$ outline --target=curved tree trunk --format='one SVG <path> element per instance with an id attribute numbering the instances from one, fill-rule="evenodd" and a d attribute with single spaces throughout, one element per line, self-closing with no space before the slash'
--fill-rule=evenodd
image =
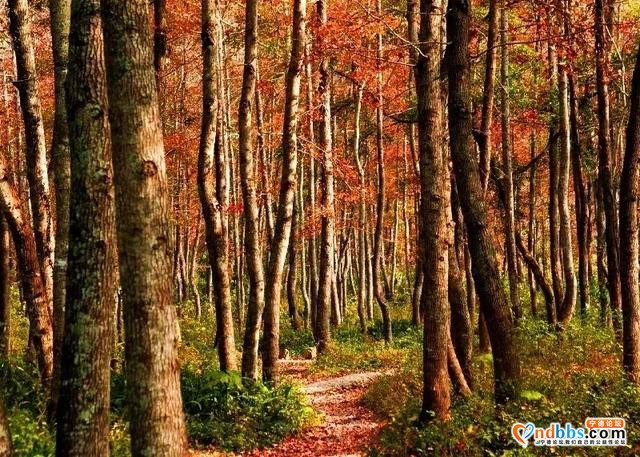
<path id="1" fill-rule="evenodd" d="M 71 26 L 66 100 L 69 126 L 71 178 L 68 266 L 68 270 L 59 408 L 57 413 L 56 456 L 109 455 L 110 366 L 113 343 L 117 284 L 117 257 L 113 176 L 106 82 L 106 71 L 102 51 L 104 45 L 99 0 L 72 0 Z"/>
<path id="2" fill-rule="evenodd" d="M 169 217 L 170 208 L 157 89 L 154 71 L 152 41 L 149 35 L 149 3 L 143 0 L 101 0 L 105 40 L 109 101 L 109 116 L 112 128 L 113 156 L 116 196 L 118 242 L 125 329 L 125 363 L 133 456 L 152 455 L 159 457 L 176 457 L 183 454 L 186 444 L 185 422 L 182 407 L 177 350 L 178 335 L 176 310 L 172 301 L 171 254 L 172 230 Z"/>
<path id="3" fill-rule="evenodd" d="M 474 278 L 482 312 L 486 321 L 493 351 L 496 403 L 501 404 L 516 398 L 520 374 L 519 356 L 514 337 L 514 328 L 509 304 L 501 283 L 495 251 L 488 225 L 479 170 L 474 157 L 470 95 L 470 80 L 468 46 L 470 13 L 470 4 L 464 0 L 452 0 L 449 4 L 448 22 L 449 62 L 449 127 L 452 159 L 465 223 L 467 230 Z"/>

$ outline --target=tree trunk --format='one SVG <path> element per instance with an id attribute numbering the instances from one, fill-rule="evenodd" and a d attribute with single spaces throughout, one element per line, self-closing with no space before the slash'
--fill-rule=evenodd
<path id="1" fill-rule="evenodd" d="M 324 352 L 327 348 L 331 338 L 330 323 L 332 300 L 332 283 L 334 275 L 334 243 L 335 239 L 334 202 L 333 149 L 332 139 L 331 110 L 331 95 L 329 58 L 322 54 L 320 62 L 320 76 L 319 85 L 321 125 L 319 131 L 319 149 L 322 153 L 321 184 L 322 189 L 321 200 L 323 211 L 321 218 L 320 264 L 317 306 L 316 331 L 316 341 L 319 352 Z M 328 0 L 317 0 L 316 5 L 317 13 L 321 30 L 327 27 Z"/>
<path id="2" fill-rule="evenodd" d="M 51 155 L 55 186 L 56 215 L 55 234 L 55 261 L 53 267 L 53 314 L 54 336 L 54 377 L 49 415 L 52 419 L 56 409 L 61 367 L 60 361 L 64 331 L 64 318 L 69 222 L 70 155 L 65 94 L 65 82 L 67 73 L 68 51 L 68 39 L 70 19 L 70 0 L 49 0 L 49 6 L 51 17 L 51 27 L 55 83 L 55 112 Z"/>
<path id="3" fill-rule="evenodd" d="M 9 261 L 10 251 L 10 235 L 7 223 L 4 216 L 3 211 L 0 210 L 0 358 L 6 360 L 10 354 L 9 339 L 11 305 L 9 297 L 9 281 L 10 265 Z"/>
<path id="4" fill-rule="evenodd" d="M 6 409 L 4 403 L 4 398 L 0 398 L 0 457 L 12 457 L 13 455 L 12 441 L 7 418 L 7 414 Z"/>
<path id="5" fill-rule="evenodd" d="M 421 224 L 419 242 L 423 245 L 422 262 L 424 280 L 421 303 L 424 312 L 423 373 L 424 386 L 420 421 L 426 421 L 433 417 L 444 419 L 449 417 L 450 401 L 450 382 L 448 370 L 448 345 L 450 337 L 450 311 L 448 299 L 448 252 L 450 240 L 449 229 L 449 205 L 448 160 L 444 143 L 444 129 L 443 96 L 439 82 L 441 53 L 441 26 L 443 6 L 439 0 L 420 0 L 421 19 L 419 37 L 421 51 L 414 70 L 416 82 L 421 181 Z"/>
<path id="6" fill-rule="evenodd" d="M 112 159 L 107 96 L 105 63 L 101 52 L 104 47 L 99 0 L 73 0 L 71 8 L 71 30 L 69 38 L 69 71 L 66 83 L 71 175 L 68 269 L 59 407 L 57 415 L 56 456 L 109 455 L 110 365 L 114 334 L 117 282 L 117 257 Z"/>
<path id="7" fill-rule="evenodd" d="M 227 164 L 222 144 L 223 128 L 222 111 L 219 104 L 225 103 L 218 72 L 222 63 L 220 57 L 220 45 L 223 38 L 217 0 L 203 0 L 202 5 L 203 92 L 203 113 L 198 162 L 198 185 L 200 201 L 205 224 L 205 234 L 215 299 L 216 321 L 216 340 L 221 371 L 233 371 L 237 368 L 228 259 L 228 249 L 227 180 Z"/>
<path id="8" fill-rule="evenodd" d="M 613 312 L 614 327 L 620 328 L 619 318 L 618 314 L 621 309 L 620 254 L 619 249 L 618 220 L 616 212 L 617 203 L 616 192 L 613 175 L 612 154 L 610 143 L 610 117 L 608 81 L 609 77 L 608 52 L 609 47 L 605 22 L 605 0 L 595 0 L 595 40 L 596 62 L 596 76 L 598 131 L 598 177 L 606 223 L 605 229 L 607 262 L 607 282 L 611 308 Z"/>
<path id="9" fill-rule="evenodd" d="M 505 0 L 501 0 L 500 13 L 500 30 L 501 66 L 500 74 L 501 82 L 501 105 L 502 161 L 504 176 L 503 186 L 504 190 L 506 255 L 511 305 L 516 323 L 521 319 L 522 314 L 518 292 L 517 256 L 515 242 L 515 203 L 511 144 L 510 109 L 510 96 L 508 34 L 508 12 Z"/>
<path id="10" fill-rule="evenodd" d="M 623 321 L 623 366 L 630 380 L 636 384 L 640 384 L 640 292 L 639 277 L 640 271 L 639 262 L 640 254 L 638 230 L 638 200 L 640 196 L 640 50 L 637 55 L 632 84 L 631 108 L 626 138 L 626 148 L 620 186 L 620 226 L 621 282 Z"/>
<path id="11" fill-rule="evenodd" d="M 0 208 L 5 216 L 14 244 L 21 282 L 21 289 L 26 305 L 30 326 L 30 341 L 35 350 L 40 377 L 44 389 L 47 393 L 50 389 L 53 372 L 53 347 L 52 308 L 51 297 L 46 292 L 36 246 L 33 228 L 26 216 L 27 212 L 23 205 L 16 189 L 12 182 L 5 155 L 0 154 Z"/>
<path id="12" fill-rule="evenodd" d="M 177 350 L 178 339 L 176 310 L 172 302 L 170 207 L 156 82 L 154 74 L 152 41 L 149 35 L 149 2 L 142 0 L 103 0 L 101 4 L 105 39 L 105 51 L 108 80 L 109 112 L 112 132 L 121 282 L 126 333 L 125 360 L 133 455 L 176 456 L 182 455 L 186 445 L 185 423 L 182 408 Z"/>
<path id="13" fill-rule="evenodd" d="M 53 271 L 54 237 L 52 220 L 44 127 L 37 84 L 37 74 L 32 37 L 28 0 L 8 0 L 10 25 L 9 26 L 14 48 L 17 77 L 15 84 L 19 93 L 20 103 L 25 130 L 27 175 L 36 246 L 47 300 L 52 306 L 53 288 Z"/>
<path id="14" fill-rule="evenodd" d="M 483 188 L 486 192 L 490 178 L 491 156 L 491 130 L 493 117 L 495 86 L 495 80 L 497 53 L 497 47 L 498 15 L 497 0 L 489 0 L 487 44 L 486 47 L 484 85 L 482 104 L 481 125 L 480 130 L 482 139 L 479 145 L 480 167 L 481 178 L 483 183 Z"/>
<path id="15" fill-rule="evenodd" d="M 283 123 L 283 141 L 282 172 L 278 208 L 273 239 L 270 249 L 268 268 L 265 303 L 263 361 L 263 378 L 268 382 L 277 383 L 278 379 L 277 364 L 279 353 L 279 318 L 283 275 L 294 213 L 297 176 L 297 157 L 298 139 L 297 135 L 299 103 L 301 86 L 301 75 L 306 37 L 306 0 L 295 0 L 293 8 L 292 43 L 290 60 L 286 76 L 286 85 L 285 108 Z"/>
<path id="16" fill-rule="evenodd" d="M 297 305 L 298 277 L 298 272 L 297 263 L 299 245 L 301 244 L 299 199 L 294 198 L 294 205 L 292 217 L 292 223 L 290 241 L 288 249 L 289 262 L 288 267 L 287 290 L 288 313 L 291 323 L 292 329 L 297 332 L 303 328 L 303 321 L 300 316 Z M 304 269 L 304 260 L 300 268 Z"/>
<path id="17" fill-rule="evenodd" d="M 259 335 L 264 305 L 264 290 L 265 286 L 262 256 L 260 250 L 259 212 L 256 190 L 252 138 L 252 102 L 255 98 L 256 82 L 257 47 L 257 12 L 258 4 L 257 0 L 250 0 L 246 2 L 245 21 L 245 46 L 243 79 L 239 110 L 239 150 L 241 183 L 244 207 L 245 247 L 250 289 L 243 346 L 242 367 L 242 373 L 244 377 L 257 380 Z"/>
<path id="18" fill-rule="evenodd" d="M 478 166 L 475 160 L 472 139 L 472 125 L 470 95 L 470 80 L 468 47 L 470 12 L 470 5 L 465 0 L 454 0 L 449 3 L 448 23 L 449 61 L 449 124 L 451 151 L 458 190 L 468 235 L 474 279 L 480 301 L 481 310 L 487 324 L 493 350 L 493 357 L 495 384 L 495 399 L 499 405 L 517 397 L 516 396 L 520 374 L 519 356 L 514 338 L 514 328 L 507 298 L 502 288 L 495 251 L 489 230 Z"/>

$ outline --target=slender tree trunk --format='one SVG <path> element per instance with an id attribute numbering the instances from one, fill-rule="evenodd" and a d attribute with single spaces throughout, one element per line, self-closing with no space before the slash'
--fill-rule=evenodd
<path id="1" fill-rule="evenodd" d="M 58 410 L 56 456 L 109 455 L 110 371 L 111 354 L 113 345 L 117 286 L 117 257 L 113 176 L 105 65 L 102 52 L 104 47 L 99 0 L 72 0 L 69 57 L 69 72 L 66 85 L 67 110 L 69 126 L 71 178 L 68 266 L 60 398 Z"/>
<path id="2" fill-rule="evenodd" d="M 493 116 L 495 89 L 495 79 L 497 55 L 498 8 L 497 5 L 497 0 L 489 0 L 487 44 L 486 46 L 487 50 L 485 57 L 484 89 L 483 93 L 482 106 L 481 125 L 480 130 L 482 139 L 479 145 L 480 165 L 480 171 L 483 184 L 483 190 L 487 190 L 490 178 L 491 156 L 491 131 Z"/>
<path id="3" fill-rule="evenodd" d="M 606 223 L 605 230 L 607 262 L 607 282 L 611 308 L 613 312 L 614 325 L 618 330 L 620 326 L 618 313 L 621 309 L 621 296 L 620 261 L 618 227 L 616 190 L 613 175 L 613 154 L 611 150 L 609 92 L 608 83 L 609 77 L 608 52 L 608 43 L 605 16 L 605 0 L 595 0 L 595 34 L 597 107 L 598 127 L 598 177 Z"/>
<path id="4" fill-rule="evenodd" d="M 290 241 L 288 249 L 288 254 L 289 260 L 288 267 L 287 290 L 288 313 L 291 323 L 292 329 L 297 332 L 303 328 L 303 322 L 300 316 L 297 305 L 298 277 L 298 250 L 301 243 L 300 222 L 300 217 L 299 200 L 294 197 L 294 205 L 292 217 L 292 221 Z M 300 268 L 304 269 L 304 261 Z"/>
<path id="5" fill-rule="evenodd" d="M 50 388 L 53 374 L 53 344 L 52 309 L 51 296 L 47 294 L 38 257 L 33 227 L 27 217 L 28 212 L 24 206 L 16 188 L 11 181 L 11 177 L 4 153 L 0 155 L 0 209 L 4 214 L 13 240 L 21 283 L 21 289 L 24 299 L 30 326 L 30 341 L 35 349 L 40 378 L 44 390 L 48 392 Z"/>
<path id="6" fill-rule="evenodd" d="M 286 78 L 285 109 L 283 123 L 283 144 L 282 171 L 278 209 L 273 240 L 271 245 L 269 258 L 265 302 L 263 368 L 263 377 L 267 382 L 278 383 L 277 363 L 279 354 L 279 322 L 282 285 L 284 283 L 283 275 L 294 213 L 296 187 L 297 181 L 298 115 L 301 86 L 301 76 L 306 38 L 306 0 L 295 0 L 293 8 L 292 43 L 290 60 Z"/>
<path id="7" fill-rule="evenodd" d="M 166 14 L 166 0 L 153 0 L 154 13 L 153 17 L 154 21 L 154 66 L 157 82 L 158 89 L 160 89 L 160 85 L 162 73 L 164 66 L 164 60 L 168 51 L 167 27 Z"/>
<path id="8" fill-rule="evenodd" d="M 505 0 L 501 0 L 500 11 L 500 33 L 501 65 L 500 70 L 501 88 L 500 92 L 501 98 L 502 150 L 502 161 L 504 176 L 505 225 L 506 257 L 509 282 L 510 301 L 516 323 L 521 319 L 522 315 L 518 293 L 517 255 L 515 244 L 515 203 L 512 158 L 511 146 L 510 105 L 509 57 L 508 42 L 508 12 Z"/>
<path id="9" fill-rule="evenodd" d="M 360 127 L 362 100 L 364 85 L 359 84 L 354 89 L 355 99 L 354 140 L 354 154 L 359 176 L 360 189 L 359 208 L 359 219 L 358 242 L 359 243 L 358 256 L 360 275 L 358 294 L 358 312 L 360 327 L 363 334 L 367 333 L 366 316 L 367 285 L 366 234 L 366 212 L 365 189 L 365 177 L 364 162 L 360 155 Z"/>
<path id="10" fill-rule="evenodd" d="M 118 241 L 124 316 L 126 332 L 125 361 L 133 456 L 153 455 L 158 457 L 181 456 L 185 449 L 186 436 L 180 386 L 177 344 L 178 337 L 176 310 L 172 302 L 170 207 L 156 82 L 154 74 L 152 41 L 149 35 L 149 5 L 145 0 L 101 0 L 105 40 L 109 101 L 109 116 L 112 128 L 113 156 L 116 196 Z"/>
<path id="11" fill-rule="evenodd" d="M 55 112 L 51 155 L 55 187 L 56 214 L 55 235 L 55 261 L 53 267 L 53 314 L 54 336 L 54 378 L 51 399 L 49 407 L 49 417 L 53 418 L 56 409 L 61 367 L 60 363 L 64 330 L 64 318 L 67 260 L 69 225 L 70 156 L 65 95 L 65 82 L 67 73 L 68 51 L 68 39 L 70 19 L 70 0 L 49 0 L 49 6 L 51 17 L 51 28 L 55 82 Z"/>
<path id="12" fill-rule="evenodd" d="M 243 347 L 242 368 L 242 373 L 244 377 L 257 380 L 259 331 L 261 326 L 264 303 L 264 290 L 265 286 L 263 261 L 260 249 L 259 210 L 256 191 L 252 139 L 252 102 L 255 98 L 256 82 L 257 48 L 257 0 L 250 0 L 246 2 L 245 21 L 245 39 L 244 66 L 242 90 L 239 109 L 239 147 L 241 183 L 244 207 L 245 247 L 250 290 Z"/>
<path id="13" fill-rule="evenodd" d="M 420 0 L 421 17 L 419 38 L 421 51 L 414 71 L 418 101 L 418 131 L 421 178 L 421 223 L 419 243 L 423 244 L 423 255 L 422 262 L 424 281 L 421 302 L 424 313 L 423 372 L 424 384 L 420 421 L 427 421 L 433 416 L 444 419 L 449 418 L 450 400 L 450 382 L 448 370 L 448 345 L 450 337 L 450 311 L 448 299 L 448 253 L 450 238 L 448 233 L 449 211 L 448 159 L 444 142 L 444 114 L 442 108 L 443 95 L 439 81 L 441 53 L 441 26 L 443 6 L 439 0 Z"/>
<path id="14" fill-rule="evenodd" d="M 474 277 L 482 311 L 488 328 L 493 354 L 496 403 L 501 404 L 516 398 L 520 374 L 519 356 L 514 337 L 514 327 L 508 301 L 501 284 L 495 250 L 488 228 L 486 211 L 483 198 L 483 191 L 478 166 L 474 158 L 474 150 L 472 140 L 472 125 L 470 99 L 470 80 L 468 47 L 470 12 L 470 5 L 465 0 L 454 0 L 449 3 L 448 23 L 449 61 L 449 124 L 451 152 L 461 204 L 468 235 Z"/>
<path id="15" fill-rule="evenodd" d="M 9 337 L 11 306 L 9 299 L 9 281 L 10 265 L 9 261 L 10 251 L 10 235 L 7 223 L 4 216 L 3 211 L 0 211 L 0 358 L 6 360 L 10 354 Z"/>
<path id="16" fill-rule="evenodd" d="M 320 74 L 319 87 L 321 124 L 319 130 L 319 149 L 322 153 L 321 182 L 322 191 L 321 196 L 321 202 L 323 209 L 321 220 L 320 263 L 317 308 L 316 331 L 316 341 L 319 352 L 325 351 L 331 339 L 330 326 L 332 299 L 332 283 L 334 275 L 334 250 L 335 232 L 333 159 L 330 72 L 328 56 L 322 55 L 320 63 Z M 317 0 L 316 5 L 318 21 L 321 29 L 327 27 L 328 0 Z M 322 49 L 322 42 L 319 47 Z"/>
<path id="17" fill-rule="evenodd" d="M 54 239 L 51 206 L 44 127 L 37 84 L 37 74 L 33 44 L 28 0 L 8 0 L 10 22 L 9 26 L 14 48 L 17 77 L 15 84 L 18 90 L 25 130 L 27 174 L 36 245 L 47 300 L 52 306 L 53 288 L 53 269 Z"/>
<path id="18" fill-rule="evenodd" d="M 640 50 L 637 55 L 632 84 L 631 107 L 626 139 L 626 149 L 621 179 L 620 226 L 621 282 L 623 321 L 623 366 L 630 380 L 636 384 L 640 384 L 640 294 L 639 277 L 640 271 L 639 262 L 640 254 L 638 228 L 638 200 L 640 196 Z"/>
<path id="19" fill-rule="evenodd" d="M 223 35 L 221 27 L 217 0 L 203 0 L 202 5 L 203 90 L 203 113 L 198 164 L 198 183 L 199 193 L 205 225 L 205 234 L 215 298 L 216 322 L 216 339 L 221 371 L 235 371 L 237 366 L 233 321 L 228 259 L 228 252 L 227 177 L 227 164 L 222 142 L 223 128 L 222 111 L 219 104 L 225 103 L 219 79 L 220 47 Z"/>

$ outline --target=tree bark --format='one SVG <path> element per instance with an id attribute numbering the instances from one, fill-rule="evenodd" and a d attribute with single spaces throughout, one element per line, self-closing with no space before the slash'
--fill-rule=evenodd
<path id="1" fill-rule="evenodd" d="M 149 31 L 149 5 L 145 0 L 101 0 L 104 33 L 109 100 L 109 117 L 112 129 L 113 155 L 122 295 L 126 331 L 125 360 L 133 456 L 177 457 L 183 454 L 186 444 L 185 422 L 182 407 L 177 350 L 178 336 L 176 310 L 172 302 L 170 206 L 156 82 L 154 73 L 152 40 Z"/>
<path id="2" fill-rule="evenodd" d="M 472 269 L 482 312 L 486 321 L 493 350 L 496 403 L 501 404 L 516 398 L 520 374 L 519 356 L 514 337 L 514 328 L 507 298 L 502 288 L 494 246 L 490 235 L 478 166 L 475 160 L 472 139 L 472 127 L 470 95 L 470 82 L 468 43 L 469 37 L 470 5 L 465 0 L 454 0 L 449 3 L 448 23 L 449 125 L 451 151 L 458 190 L 469 241 L 469 248 L 472 259 Z"/>
<path id="3" fill-rule="evenodd" d="M 13 452 L 12 441 L 7 418 L 7 414 L 3 398 L 0 398 L 0 457 L 11 457 L 14 455 Z"/>
<path id="4" fill-rule="evenodd" d="M 57 413 L 56 456 L 109 455 L 110 366 L 113 343 L 117 285 L 117 259 L 113 175 L 106 81 L 106 70 L 102 52 L 104 47 L 99 0 L 72 0 L 69 42 L 69 72 L 66 84 L 66 94 L 70 147 L 71 178 L 68 269 L 59 407 Z"/>
<path id="5" fill-rule="evenodd" d="M 481 126 L 480 128 L 482 140 L 479 145 L 480 167 L 481 178 L 483 183 L 483 190 L 487 190 L 490 178 L 491 156 L 491 131 L 493 116 L 495 89 L 495 80 L 497 52 L 498 11 L 497 4 L 497 0 L 489 0 L 487 44 L 486 48 L 484 82 L 484 87 L 482 103 Z"/>
<path id="6" fill-rule="evenodd" d="M 630 380 L 636 384 L 640 384 L 640 294 L 639 277 L 640 271 L 639 262 L 640 254 L 638 228 L 638 200 L 640 196 L 640 50 L 637 55 L 635 68 L 632 83 L 631 108 L 626 137 L 626 146 L 620 186 L 620 228 L 621 282 L 623 321 L 623 366 Z"/>
<path id="7" fill-rule="evenodd" d="M 3 211 L 0 210 L 0 358 L 7 360 L 10 351 L 9 342 L 9 336 L 11 305 L 9 299 L 9 280 L 10 266 L 9 262 L 10 250 L 10 235 L 7 223 L 4 216 Z"/>

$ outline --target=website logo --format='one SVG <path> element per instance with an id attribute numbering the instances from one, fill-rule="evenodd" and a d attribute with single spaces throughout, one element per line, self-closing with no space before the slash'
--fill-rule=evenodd
<path id="1" fill-rule="evenodd" d="M 627 444 L 626 421 L 621 418 L 587 418 L 583 427 L 575 427 L 570 423 L 562 424 L 558 422 L 550 423 L 547 428 L 537 427 L 533 422 L 523 423 L 517 422 L 512 425 L 511 430 L 512 438 L 525 449 L 531 442 L 536 446 L 623 446 Z"/>

